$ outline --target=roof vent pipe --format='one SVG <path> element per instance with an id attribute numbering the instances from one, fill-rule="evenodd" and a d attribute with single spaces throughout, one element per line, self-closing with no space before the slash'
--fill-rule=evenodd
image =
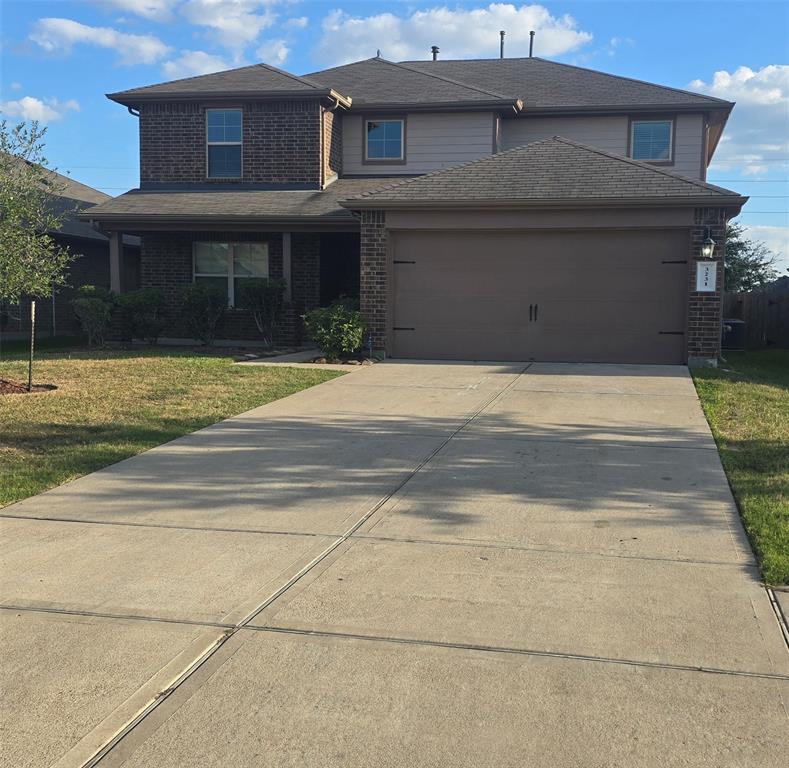
<path id="1" fill-rule="evenodd" d="M 435 61 L 438 59 L 439 47 L 435 45 L 433 45 L 432 47 L 431 45 L 432 60 Z"/>
<path id="2" fill-rule="evenodd" d="M 530 58 L 533 57 L 533 50 L 535 31 L 531 30 L 529 34 L 530 34 L 529 55 Z"/>
<path id="3" fill-rule="evenodd" d="M 504 57 L 504 43 L 505 31 L 501 29 L 500 34 L 500 58 L 503 59 Z"/>

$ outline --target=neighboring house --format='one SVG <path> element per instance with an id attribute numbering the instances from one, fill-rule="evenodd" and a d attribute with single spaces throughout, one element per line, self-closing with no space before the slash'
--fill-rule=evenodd
<path id="1" fill-rule="evenodd" d="M 300 77 L 263 64 L 111 94 L 111 98 L 140 119 L 141 186 L 85 213 L 113 237 L 129 231 L 142 236 L 141 283 L 166 289 L 173 307 L 169 336 L 185 336 L 177 310 L 177 291 L 192 281 L 208 281 L 226 289 L 231 307 L 240 281 L 255 276 L 285 277 L 288 286 L 284 341 L 298 342 L 301 313 L 338 296 L 358 294 L 375 348 L 394 357 L 671 363 L 716 359 L 720 348 L 721 268 L 725 223 L 746 201 L 739 194 L 704 183 L 706 172 L 733 104 L 714 98 L 534 58 L 393 63 L 377 57 Z M 255 328 L 246 312 L 232 311 L 223 335 L 234 339 L 254 338 Z M 703 240 L 715 239 L 714 257 L 699 264 Z"/>
<path id="2" fill-rule="evenodd" d="M 74 258 L 68 268 L 66 285 L 57 287 L 50 297 L 37 300 L 37 335 L 75 335 L 81 331 L 71 304 L 78 288 L 84 285 L 110 286 L 110 241 L 108 236 L 98 231 L 87 222 L 78 218 L 78 213 L 86 208 L 112 200 L 110 196 L 54 171 L 47 171 L 52 183 L 54 213 L 63 215 L 61 228 L 49 233 L 60 245 L 67 247 Z M 140 246 L 138 237 L 126 235 L 123 240 L 124 270 L 120 284 L 123 290 L 132 290 L 139 287 Z M 30 322 L 29 301 L 23 301 L 21 305 L 0 312 L 0 322 L 3 334 L 9 336 L 23 336 L 29 333 Z"/>

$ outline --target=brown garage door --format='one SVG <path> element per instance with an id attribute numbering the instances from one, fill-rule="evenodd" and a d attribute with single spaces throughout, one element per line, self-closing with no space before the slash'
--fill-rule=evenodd
<path id="1" fill-rule="evenodd" d="M 660 363 L 683 362 L 687 282 L 688 233 L 682 230 L 526 233 L 392 232 L 394 291 L 392 350 L 395 357 L 415 358 Z"/>

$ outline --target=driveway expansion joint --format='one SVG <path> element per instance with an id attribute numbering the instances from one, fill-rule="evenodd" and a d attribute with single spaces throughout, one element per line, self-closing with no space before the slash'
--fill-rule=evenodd
<path id="1" fill-rule="evenodd" d="M 730 669 L 611 657 L 544 650 L 470 643 L 431 640 L 391 636 L 349 633 L 326 630 L 311 630 L 268 625 L 264 626 L 248 625 L 239 629 L 246 631 L 268 632 L 280 634 L 315 637 L 322 637 L 396 644 L 432 647 L 454 650 L 462 650 L 489 653 L 563 659 L 575 661 L 621 665 L 636 667 L 718 675 L 789 681 L 789 674 Z"/>
<path id="2" fill-rule="evenodd" d="M 204 652 L 183 670 L 171 684 L 146 703 L 144 707 L 130 720 L 115 730 L 114 736 L 100 747 L 88 760 L 82 762 L 80 768 L 93 768 L 129 733 L 144 721 L 146 717 L 179 688 L 232 637 L 242 630 L 250 628 L 250 622 L 273 603 L 343 544 L 394 496 L 399 492 L 459 433 L 480 414 L 514 385 L 531 364 L 530 362 L 504 387 L 490 396 L 469 416 L 464 419 L 458 419 L 459 425 L 432 451 L 391 490 L 380 499 L 343 534 L 330 544 L 241 620 L 232 626 L 220 625 L 212 628 L 224 629 L 221 639 Z"/>
<path id="3" fill-rule="evenodd" d="M 353 540 L 410 544 L 433 546 L 447 546 L 463 548 L 479 548 L 564 555 L 640 560 L 644 561 L 674 563 L 689 565 L 734 567 L 741 568 L 749 566 L 741 561 L 711 560 L 701 560 L 686 558 L 678 558 L 625 553 L 620 553 L 589 550 L 578 550 L 554 547 L 539 547 L 520 544 L 510 544 L 503 542 L 494 542 L 472 541 L 460 539 L 445 540 L 384 536 L 372 534 L 358 533 L 348 537 Z"/>

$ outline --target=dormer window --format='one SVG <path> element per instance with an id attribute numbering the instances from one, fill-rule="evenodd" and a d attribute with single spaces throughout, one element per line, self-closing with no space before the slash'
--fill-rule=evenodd
<path id="1" fill-rule="evenodd" d="M 237 179 L 242 177 L 242 109 L 208 109 L 206 113 L 207 163 L 207 176 L 211 179 Z"/>
<path id="2" fill-rule="evenodd" d="M 388 119 L 384 120 L 368 119 L 365 123 L 365 162 L 405 162 L 405 154 L 404 137 L 405 131 L 405 121 L 401 119 Z"/>
<path id="3" fill-rule="evenodd" d="M 650 162 L 665 163 L 671 163 L 673 154 L 673 120 L 635 120 L 631 122 L 630 155 L 633 159 Z"/>

